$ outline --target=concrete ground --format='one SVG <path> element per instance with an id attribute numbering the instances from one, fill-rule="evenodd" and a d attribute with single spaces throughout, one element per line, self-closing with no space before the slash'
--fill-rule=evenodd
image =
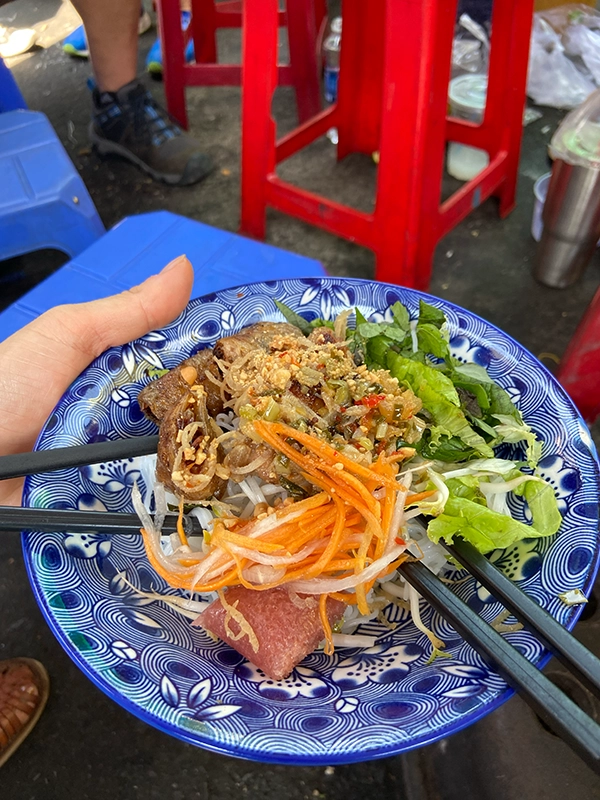
<path id="1" fill-rule="evenodd" d="M 564 796 L 600 799 L 599 780 L 516 698 L 478 724 L 446 740 L 406 756 L 330 769 L 290 768 L 244 762 L 195 749 L 144 725 L 98 691 L 75 667 L 48 630 L 30 592 L 16 534 L 0 538 L 0 658 L 24 654 L 41 659 L 50 669 L 52 692 L 48 707 L 33 734 L 0 772 L 0 797 L 12 800 L 50 800 L 72 796 L 82 800 L 170 799 L 229 800 L 232 796 L 266 800 L 343 799 L 378 796 L 383 800 L 517 800 L 564 800 Z M 129 164 L 118 161 L 100 162 L 88 147 L 86 131 L 90 113 L 88 62 L 66 58 L 57 43 L 77 22 L 72 8 L 60 0 L 20 0 L 0 9 L 0 23 L 38 28 L 41 47 L 13 62 L 14 73 L 30 106 L 47 114 L 88 187 L 107 227 L 130 214 L 164 208 L 235 232 L 239 218 L 239 90 L 235 88 L 199 88 L 187 92 L 191 129 L 218 163 L 218 170 L 198 188 L 168 188 L 150 181 Z M 536 246 L 530 235 L 534 180 L 548 169 L 546 147 L 561 113 L 543 108 L 543 118 L 525 127 L 517 209 L 505 220 L 498 219 L 495 201 L 487 201 L 442 241 L 436 251 L 431 292 L 476 312 L 506 331 L 554 368 L 598 284 L 598 255 L 578 285 L 558 292 L 538 285 L 529 273 Z M 333 146 L 324 139 L 286 164 L 281 174 L 364 209 L 372 203 L 375 169 L 369 158 L 354 156 L 337 165 Z M 333 275 L 373 277 L 373 254 L 281 214 L 270 213 L 267 242 L 319 259 Z M 45 252 L 0 263 L 0 308 L 5 307 L 63 263 L 61 254 Z M 592 602 L 577 630 L 588 646 L 599 649 L 600 615 Z M 291 90 L 279 90 L 273 103 L 281 130 L 290 129 L 296 118 Z M 237 32 L 227 32 L 220 42 L 225 58 L 234 58 L 240 47 Z M 140 75 L 145 54 L 156 35 L 152 31 L 140 39 Z M 161 84 L 146 80 L 159 99 Z"/>

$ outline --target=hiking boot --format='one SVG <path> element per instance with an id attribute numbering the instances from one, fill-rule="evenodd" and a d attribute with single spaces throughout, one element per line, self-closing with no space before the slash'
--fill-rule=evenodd
<path id="1" fill-rule="evenodd" d="M 93 91 L 94 115 L 89 131 L 91 142 L 101 155 L 111 154 L 118 155 L 132 162 L 156 179 L 171 185 L 191 185 L 204 179 L 213 169 L 213 163 L 209 156 L 201 152 L 199 143 L 181 129 L 137 79 L 115 92 L 100 92 L 96 87 Z"/>

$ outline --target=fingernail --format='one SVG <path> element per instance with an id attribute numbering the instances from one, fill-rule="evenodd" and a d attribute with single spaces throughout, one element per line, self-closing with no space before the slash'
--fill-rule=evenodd
<path id="1" fill-rule="evenodd" d="M 186 255 L 181 255 L 170 262 L 161 270 L 161 274 L 165 273 L 170 271 L 176 267 L 181 263 L 182 259 L 186 259 Z"/>

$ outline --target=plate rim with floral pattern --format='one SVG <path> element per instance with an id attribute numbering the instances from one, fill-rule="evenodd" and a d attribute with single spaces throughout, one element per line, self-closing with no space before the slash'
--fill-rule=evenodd
<path id="1" fill-rule="evenodd" d="M 376 646 L 366 651 L 342 649 L 329 658 L 319 651 L 306 658 L 287 681 L 274 683 L 221 642 L 215 642 L 163 603 L 137 596 L 123 577 L 141 588 L 174 592 L 147 566 L 140 537 L 114 537 L 26 532 L 22 535 L 25 563 L 36 599 L 48 624 L 68 654 L 93 683 L 131 713 L 167 733 L 214 752 L 265 762 L 301 765 L 348 763 L 394 755 L 432 742 L 465 728 L 502 704 L 513 692 L 431 609 L 423 610 L 424 619 L 447 644 L 453 657 L 428 664 L 424 638 L 399 608 L 387 610 L 389 627 L 370 622 L 361 630 L 379 636 Z M 182 358 L 259 319 L 282 319 L 273 302 L 276 297 L 309 318 L 327 317 L 355 304 L 377 321 L 397 298 L 415 314 L 420 298 L 443 309 L 447 316 L 454 356 L 484 365 L 514 397 L 528 421 L 546 441 L 541 467 L 557 492 L 565 523 L 554 540 L 530 540 L 509 551 L 492 555 L 507 573 L 571 630 L 583 607 L 566 607 L 558 598 L 559 591 L 578 587 L 588 595 L 598 568 L 598 461 L 588 429 L 563 389 L 539 361 L 508 335 L 476 315 L 452 303 L 412 289 L 360 279 L 325 277 L 251 283 L 196 298 L 172 324 L 103 354 L 70 386 L 41 432 L 36 450 L 154 432 L 154 425 L 143 418 L 135 400 L 139 388 L 151 379 L 152 370 L 175 366 Z M 125 510 L 133 481 L 142 481 L 137 458 L 26 478 L 23 505 Z M 497 616 L 498 604 L 472 579 L 455 589 L 488 621 Z M 528 632 L 521 631 L 506 634 L 533 662 L 543 663 L 549 656 Z M 516 505 L 512 512 L 526 520 L 527 509 Z"/>

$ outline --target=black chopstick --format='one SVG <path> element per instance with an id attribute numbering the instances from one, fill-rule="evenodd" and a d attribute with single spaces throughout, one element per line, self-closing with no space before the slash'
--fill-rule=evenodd
<path id="1" fill-rule="evenodd" d="M 158 445 L 158 435 L 142 437 L 135 437 L 107 441 L 91 444 L 37 451 L 4 456 L 0 456 L 0 480 L 54 471 L 66 468 L 107 462 L 155 453 Z"/>
<path id="2" fill-rule="evenodd" d="M 18 531 L 29 530 L 33 531 L 83 533 L 96 532 L 104 534 L 139 534 L 142 524 L 138 516 L 133 513 L 32 508 L 24 508 L 9 506 L 0 506 L 0 531 Z M 185 535 L 200 535 L 204 532 L 197 518 L 190 516 L 183 516 Z M 176 532 L 177 515 L 167 515 L 162 528 L 164 535 Z"/>
<path id="3" fill-rule="evenodd" d="M 456 537 L 453 545 L 445 545 L 446 549 L 518 619 L 584 684 L 598 697 L 600 697 L 600 660 L 588 650 L 545 610 L 534 600 L 523 591 L 468 542 Z"/>
<path id="4" fill-rule="evenodd" d="M 540 717 L 596 771 L 600 773 L 600 725 L 590 718 L 502 636 L 483 620 L 422 564 L 417 562 L 406 562 L 399 567 L 399 571 L 404 577 L 463 637 L 478 652 L 512 685 Z"/>

